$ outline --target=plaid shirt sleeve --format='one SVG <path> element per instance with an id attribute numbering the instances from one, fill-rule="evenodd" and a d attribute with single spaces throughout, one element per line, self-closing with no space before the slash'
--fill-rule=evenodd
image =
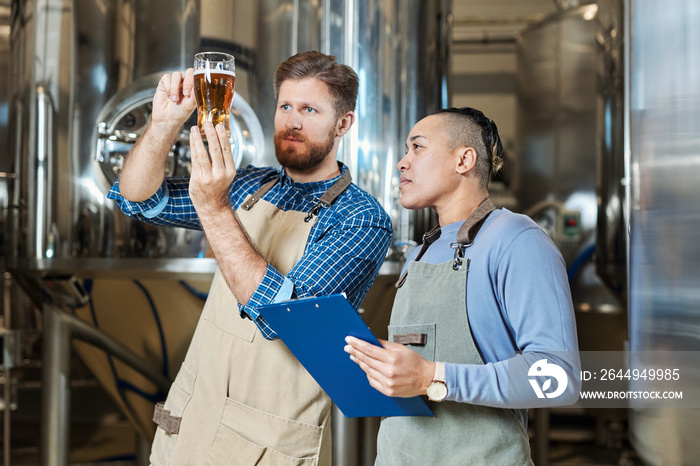
<path id="1" fill-rule="evenodd" d="M 202 230 L 196 212 L 189 196 L 189 178 L 167 178 L 153 196 L 143 201 L 137 202 L 129 201 L 121 195 L 119 187 L 119 180 L 112 186 L 108 194 L 108 198 L 115 200 L 119 209 L 127 215 L 144 222 L 164 226 L 176 226 L 191 229 Z"/>
<path id="2" fill-rule="evenodd" d="M 293 285 L 292 298 L 299 298 L 325 295 L 344 292 L 352 305 L 357 308 L 372 284 L 380 268 L 391 240 L 391 225 L 388 218 L 365 216 L 348 219 L 340 226 L 329 231 L 319 241 L 308 245 L 303 256 L 286 277 Z M 239 310 L 248 315 L 257 325 L 266 339 L 277 339 L 277 335 L 258 313 L 257 307 L 274 302 L 277 294 L 285 281 L 285 276 L 268 264 L 266 275 L 246 305 L 239 305 Z"/>

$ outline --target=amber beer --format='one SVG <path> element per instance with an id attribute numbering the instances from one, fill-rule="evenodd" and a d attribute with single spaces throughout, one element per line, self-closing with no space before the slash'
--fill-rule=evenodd
<path id="1" fill-rule="evenodd" d="M 201 69 L 194 72 L 194 89 L 198 107 L 198 126 L 202 134 L 204 134 L 204 130 L 203 126 L 206 121 L 212 122 L 213 125 L 222 124 L 230 132 L 229 120 L 230 116 L 230 109 L 234 94 L 235 84 L 235 72 L 220 70 Z"/>
<path id="2" fill-rule="evenodd" d="M 230 134 L 230 109 L 234 95 L 235 83 L 235 58 L 230 54 L 219 52 L 201 52 L 194 55 L 194 90 L 198 108 L 198 126 L 202 136 L 206 138 L 203 127 L 205 122 L 209 121 L 215 126 L 222 123 Z"/>

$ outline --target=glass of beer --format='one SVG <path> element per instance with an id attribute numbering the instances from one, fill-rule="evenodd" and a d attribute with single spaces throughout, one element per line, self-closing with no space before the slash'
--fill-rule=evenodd
<path id="1" fill-rule="evenodd" d="M 194 60 L 194 90 L 198 108 L 198 125 L 201 135 L 205 136 L 203 125 L 208 121 L 214 125 L 223 124 L 230 136 L 230 110 L 234 94 L 235 84 L 235 58 L 230 54 L 218 52 L 202 52 L 196 54 Z"/>

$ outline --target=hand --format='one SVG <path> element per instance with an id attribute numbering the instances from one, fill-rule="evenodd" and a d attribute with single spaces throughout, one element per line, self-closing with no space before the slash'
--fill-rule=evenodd
<path id="1" fill-rule="evenodd" d="M 383 340 L 380 340 L 381 348 L 353 337 L 347 336 L 346 341 L 345 351 L 349 353 L 352 360 L 358 364 L 367 375 L 370 385 L 385 395 L 395 397 L 409 397 L 426 394 L 428 385 L 432 382 L 435 370 L 435 363 L 427 360 L 414 351 L 403 345 Z"/>
<path id="2" fill-rule="evenodd" d="M 189 193 L 194 206 L 201 220 L 223 211 L 230 212 L 230 205 L 229 190 L 236 173 L 236 169 L 227 132 L 223 125 L 217 125 L 215 129 L 211 123 L 207 122 L 204 126 L 209 148 L 208 152 L 198 128 L 194 126 L 190 132 L 190 145 L 192 168 L 189 187 Z"/>
<path id="3" fill-rule="evenodd" d="M 164 74 L 161 78 L 156 89 L 153 100 L 153 108 L 151 118 L 153 125 L 165 125 L 169 130 L 178 129 L 189 117 L 196 107 L 196 99 L 194 95 L 194 87 L 193 68 L 186 69 L 184 77 L 177 71 L 171 74 Z"/>
<path id="4" fill-rule="evenodd" d="M 146 200 L 153 195 L 161 185 L 163 181 L 165 163 L 174 140 L 177 136 L 182 125 L 196 107 L 196 101 L 193 90 L 194 85 L 193 70 L 188 68 L 184 77 L 178 72 L 163 75 L 158 83 L 152 102 L 152 113 L 147 127 L 129 152 L 120 175 L 120 192 L 127 199 L 134 202 Z"/>

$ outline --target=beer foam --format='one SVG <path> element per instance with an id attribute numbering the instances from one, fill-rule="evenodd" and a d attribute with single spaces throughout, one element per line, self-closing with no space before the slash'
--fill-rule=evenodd
<path id="1" fill-rule="evenodd" d="M 199 69 L 194 71 L 194 76 L 201 74 L 225 74 L 234 77 L 236 76 L 235 71 L 216 69 Z"/>

